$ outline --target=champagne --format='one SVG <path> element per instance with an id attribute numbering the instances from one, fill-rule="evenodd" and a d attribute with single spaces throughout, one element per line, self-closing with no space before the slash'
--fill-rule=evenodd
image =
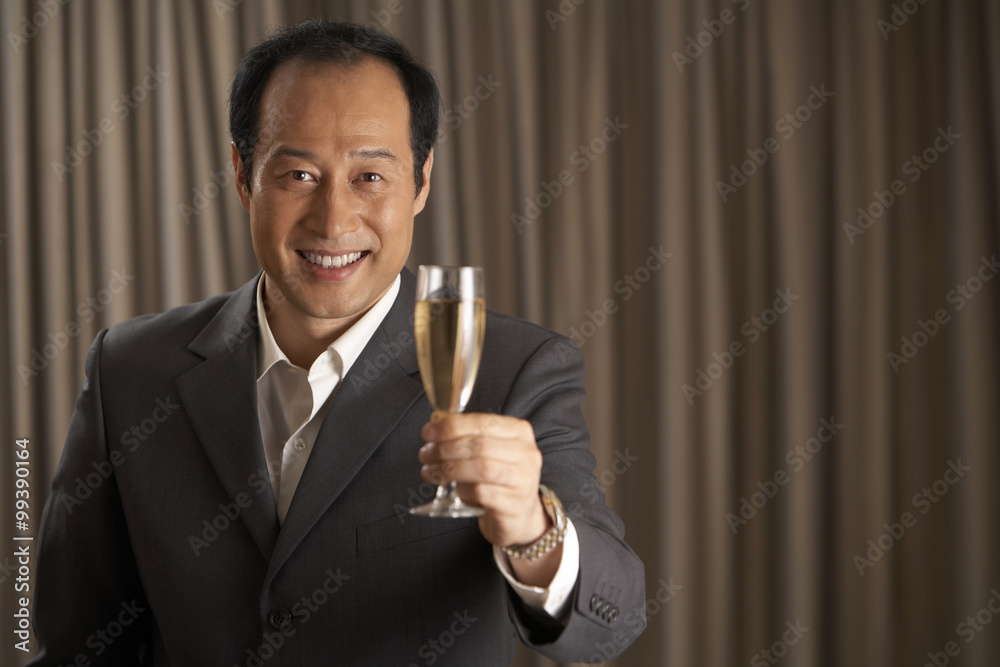
<path id="1" fill-rule="evenodd" d="M 415 335 L 419 368 L 427 396 L 436 412 L 462 412 L 467 404 L 475 383 L 484 341 L 486 313 L 484 298 L 466 299 L 433 299 L 416 301 L 415 314 Z"/>
<path id="2" fill-rule="evenodd" d="M 419 369 L 427 397 L 437 416 L 460 413 L 465 410 L 475 383 L 484 342 L 486 316 L 481 267 L 466 266 L 456 267 L 420 265 L 416 277 L 414 329 Z M 409 509 L 411 514 L 434 517 L 466 518 L 484 515 L 484 509 L 457 496 L 455 481 L 439 485 L 433 501 Z"/>

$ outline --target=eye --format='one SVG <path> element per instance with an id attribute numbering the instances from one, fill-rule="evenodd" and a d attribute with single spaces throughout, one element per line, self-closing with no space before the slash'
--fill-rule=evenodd
<path id="1" fill-rule="evenodd" d="M 312 179 L 312 175 L 307 172 L 300 170 L 295 170 L 288 172 L 288 176 L 293 180 L 301 182 L 305 182 Z"/>
<path id="2" fill-rule="evenodd" d="M 363 182 L 368 183 L 375 183 L 384 179 L 378 174 L 373 172 L 366 172 L 359 175 L 358 179 Z"/>

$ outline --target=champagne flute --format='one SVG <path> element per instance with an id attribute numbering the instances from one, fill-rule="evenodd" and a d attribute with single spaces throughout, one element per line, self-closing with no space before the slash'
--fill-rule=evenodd
<path id="1" fill-rule="evenodd" d="M 420 265 L 417 274 L 415 317 L 415 335 L 418 363 L 426 395 L 434 410 L 434 418 L 464 411 L 474 386 L 479 366 L 484 340 L 486 318 L 482 268 L 466 266 L 458 267 Z M 439 485 L 434 501 L 410 509 L 411 514 L 436 517 L 475 517 L 483 514 L 482 508 L 462 501 L 455 492 L 455 482 Z"/>

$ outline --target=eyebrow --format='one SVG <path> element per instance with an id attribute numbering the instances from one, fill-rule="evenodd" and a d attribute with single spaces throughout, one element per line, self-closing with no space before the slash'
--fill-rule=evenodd
<path id="1" fill-rule="evenodd" d="M 363 148 L 350 151 L 347 155 L 350 157 L 368 159 L 385 159 L 398 162 L 399 158 L 389 150 L 384 148 Z"/>
<path id="2" fill-rule="evenodd" d="M 310 151 L 290 147 L 286 146 L 282 146 L 274 151 L 271 157 L 295 157 L 313 161 L 317 161 L 320 157 L 318 155 Z"/>

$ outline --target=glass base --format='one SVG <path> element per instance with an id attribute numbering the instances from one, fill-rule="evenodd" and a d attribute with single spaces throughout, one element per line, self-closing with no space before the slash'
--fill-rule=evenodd
<path id="1" fill-rule="evenodd" d="M 413 515 L 443 518 L 469 518 L 481 516 L 485 513 L 482 507 L 471 505 L 463 501 L 455 494 L 453 482 L 449 484 L 438 487 L 435 499 L 421 506 L 409 508 L 409 513 Z"/>

